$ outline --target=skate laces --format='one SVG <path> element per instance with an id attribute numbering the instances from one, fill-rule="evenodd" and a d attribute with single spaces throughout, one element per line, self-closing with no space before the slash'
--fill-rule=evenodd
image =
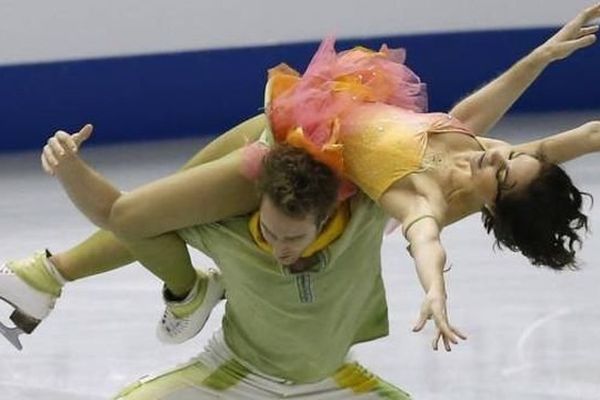
<path id="1" fill-rule="evenodd" d="M 190 323 L 190 317 L 178 317 L 167 307 L 164 313 L 160 323 L 164 326 L 166 332 L 171 335 L 174 336 L 178 335 L 181 331 L 185 330 Z"/>
<path id="2" fill-rule="evenodd" d="M 216 292 L 220 286 L 219 280 L 219 275 L 217 270 L 211 268 L 204 274 L 200 274 L 193 288 L 183 301 L 167 301 L 165 309 L 160 323 L 164 332 L 171 337 L 176 337 L 191 329 L 195 331 L 199 331 L 205 323 L 215 302 Z M 210 308 L 207 310 L 203 310 L 203 306 Z"/>
<path id="3" fill-rule="evenodd" d="M 12 275 L 16 274 L 6 265 L 8 264 L 2 264 L 2 266 L 0 268 L 0 274 L 5 275 Z"/>
<path id="4" fill-rule="evenodd" d="M 55 267 L 47 258 L 47 252 L 36 252 L 31 256 L 18 260 L 9 261 L 4 265 L 9 269 L 25 283 L 38 291 L 45 293 L 54 297 L 59 297 L 64 283 L 56 276 L 60 273 L 54 271 Z"/>
<path id="5" fill-rule="evenodd" d="M 0 267 L 0 274 L 9 275 L 13 275 L 15 274 L 11 269 L 6 266 L 6 264 L 2 264 L 2 267 Z"/>

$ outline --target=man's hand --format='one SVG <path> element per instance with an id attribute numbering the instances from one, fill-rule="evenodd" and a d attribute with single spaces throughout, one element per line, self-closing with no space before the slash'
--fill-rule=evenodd
<path id="1" fill-rule="evenodd" d="M 68 168 L 71 161 L 77 158 L 76 154 L 81 144 L 91 136 L 93 129 L 92 124 L 87 124 L 78 132 L 74 134 L 70 134 L 64 131 L 57 131 L 48 141 L 44 147 L 41 156 L 42 167 L 45 172 L 52 176 L 60 169 Z"/>
<path id="2" fill-rule="evenodd" d="M 593 44 L 597 39 L 596 34 L 599 29 L 598 24 L 588 25 L 592 21 L 600 17 L 600 3 L 582 11 L 573 19 L 569 22 L 553 36 L 543 44 L 535 50 L 547 56 L 550 61 L 557 61 L 568 57 L 577 50 L 587 47 Z"/>
<path id="3" fill-rule="evenodd" d="M 446 296 L 433 288 L 427 294 L 421 306 L 420 315 L 418 321 L 413 329 L 413 332 L 418 332 L 422 330 L 429 319 L 433 319 L 436 325 L 436 334 L 432 342 L 432 348 L 437 352 L 440 339 L 442 339 L 446 351 L 451 351 L 451 344 L 458 345 L 458 339 L 466 340 L 468 338 L 449 323 L 447 314 L 446 303 Z"/>

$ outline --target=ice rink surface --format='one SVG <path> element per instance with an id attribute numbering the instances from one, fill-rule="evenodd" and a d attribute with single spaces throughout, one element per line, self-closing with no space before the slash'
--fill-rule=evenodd
<path id="1" fill-rule="evenodd" d="M 442 234 L 453 269 L 447 274 L 450 320 L 470 337 L 450 352 L 431 350 L 432 325 L 419 335 L 411 332 L 423 295 L 400 233 L 388 236 L 383 249 L 383 266 L 388 298 L 391 333 L 387 338 L 353 348 L 353 355 L 380 376 L 409 392 L 416 400 L 599 400 L 600 393 L 600 238 L 591 232 L 580 254 L 582 271 L 558 273 L 530 266 L 522 256 L 492 249 L 492 240 L 484 233 L 478 214 L 449 227 Z M 155 337 L 155 326 L 162 312 L 159 282 L 136 264 L 120 270 L 67 285 L 52 314 L 33 334 L 23 339 L 24 351 L 18 352 L 5 341 L 0 341 L 0 400 L 85 400 L 108 399 L 122 388 L 145 374 L 160 372 L 195 356 L 219 324 L 223 309 L 220 304 L 204 331 L 194 340 L 181 346 L 162 346 Z M 0 258 L 4 260 L 22 257 L 46 246 L 55 252 L 69 247 L 93 232 L 93 228 L 70 204 L 56 182 L 42 173 L 39 167 L 39 156 L 37 152 L 0 155 Z M 85 158 L 125 190 L 173 172 L 204 143 L 201 139 L 165 142 L 91 147 L 83 150 Z M 600 112 L 510 116 L 494 131 L 492 136 L 518 142 L 568 129 L 600 116 Z M 600 155 L 590 155 L 566 165 L 578 187 L 600 199 Z M 600 209 L 598 205 L 589 212 L 592 230 L 600 225 Z M 195 254 L 196 265 L 210 265 L 210 260 Z M 1 306 L 1 315 L 6 321 L 10 308 Z"/>

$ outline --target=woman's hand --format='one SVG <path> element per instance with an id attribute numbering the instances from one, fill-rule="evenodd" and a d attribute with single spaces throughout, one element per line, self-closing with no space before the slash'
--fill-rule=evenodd
<path id="1" fill-rule="evenodd" d="M 596 34 L 599 29 L 598 24 L 587 25 L 592 21 L 600 17 L 600 4 L 597 4 L 582 11 L 573 19 L 565 25 L 553 36 L 535 50 L 547 57 L 550 62 L 560 60 L 568 57 L 577 50 L 590 46 L 596 41 Z"/>
<path id="2" fill-rule="evenodd" d="M 437 352 L 440 339 L 442 340 L 446 351 L 451 351 L 451 344 L 458 345 L 458 339 L 466 340 L 468 338 L 449 323 L 446 305 L 446 296 L 440 291 L 432 288 L 428 291 L 422 304 L 418 321 L 413 329 L 413 332 L 418 332 L 422 330 L 429 319 L 433 319 L 436 325 L 436 333 L 432 342 L 432 347 Z"/>
<path id="3" fill-rule="evenodd" d="M 78 159 L 77 152 L 82 143 L 90 137 L 94 127 L 90 124 L 86 124 L 80 131 L 74 134 L 70 134 L 64 131 L 57 131 L 48 141 L 44 147 L 41 156 L 41 161 L 43 170 L 50 175 L 53 176 L 60 170 L 67 168 L 72 164 L 71 161 Z"/>

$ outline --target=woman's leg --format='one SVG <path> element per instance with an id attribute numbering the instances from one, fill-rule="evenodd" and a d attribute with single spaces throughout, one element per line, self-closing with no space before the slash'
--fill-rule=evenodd
<path id="1" fill-rule="evenodd" d="M 105 272 L 121 267 L 136 261 L 130 251 L 110 232 L 99 230 L 82 242 L 65 251 L 54 254 L 49 258 L 66 281 L 73 281 Z"/>
<path id="2" fill-rule="evenodd" d="M 184 297 L 193 286 L 197 276 L 184 243 L 175 233 L 170 233 L 151 238 L 135 241 L 123 242 L 107 231 L 99 230 L 84 241 L 65 251 L 54 254 L 39 252 L 22 260 L 10 261 L 5 265 L 25 282 L 37 290 L 55 297 L 59 297 L 62 286 L 67 282 L 73 281 L 116 269 L 136 261 L 141 262 L 147 269 L 164 282 L 170 293 L 179 298 Z M 0 283 L 0 295 L 2 295 L 2 287 Z"/>
<path id="3" fill-rule="evenodd" d="M 238 151 L 210 163 L 175 174 L 131 192 L 138 195 L 128 196 L 127 208 L 135 213 L 141 210 L 159 211 L 136 215 L 124 225 L 134 232 L 153 232 L 147 235 L 119 237 L 121 244 L 110 251 L 114 237 L 101 233 L 84 246 L 84 250 L 90 247 L 112 257 L 116 254 L 115 261 L 126 262 L 131 260 L 128 255 L 132 256 L 166 283 L 165 297 L 167 308 L 157 330 L 159 337 L 170 343 L 182 342 L 196 335 L 203 326 L 208 316 L 207 309 L 212 309 L 220 297 L 216 296 L 210 304 L 204 302 L 204 295 L 208 286 L 206 275 L 197 273 L 193 267 L 185 244 L 173 230 L 197 224 L 207 215 L 214 220 L 255 210 L 258 202 L 254 184 L 243 177 L 240 171 L 242 158 Z M 50 259 L 50 253 L 37 253 L 28 259 L 10 262 L 1 267 L 0 282 L 0 296 L 11 304 L 16 310 L 10 318 L 20 330 L 0 326 L 0 332 L 19 348 L 18 335 L 23 332 L 30 333 L 51 311 L 66 279 Z M 119 265 L 112 259 L 100 265 L 96 260 L 85 273 L 108 270 Z M 69 264 L 63 259 L 62 268 L 69 272 Z"/>
<path id="4" fill-rule="evenodd" d="M 136 261 L 129 248 L 125 245 L 110 232 L 99 230 L 81 243 L 65 251 L 54 254 L 50 258 L 58 271 L 67 281 L 72 281 L 112 270 Z M 249 142 L 256 141 L 267 124 L 264 115 L 258 115 L 238 125 L 217 138 L 199 151 L 182 167 L 182 171 L 213 161 L 242 147 Z M 173 277 L 173 283 L 167 287 L 175 289 L 180 288 L 182 280 L 191 276 L 188 262 L 182 259 L 182 255 L 179 251 L 181 245 L 172 237 L 159 243 L 159 241 L 145 242 L 149 247 L 148 253 L 143 256 L 149 266 L 153 265 L 150 259 L 153 255 L 162 256 L 166 251 L 158 252 L 153 250 L 150 246 L 167 246 L 174 244 L 177 250 L 169 276 L 179 264 L 186 266 L 180 277 Z M 153 273 L 163 280 L 166 276 L 162 271 L 164 267 L 161 263 L 156 269 L 150 268 Z M 140 248 L 135 242 L 128 245 Z"/>
<path id="5" fill-rule="evenodd" d="M 136 259 L 128 248 L 110 232 L 99 230 L 84 241 L 67 250 L 53 254 L 50 259 L 62 277 L 67 281 L 72 281 L 112 270 L 134 262 Z M 182 171 L 213 161 L 242 147 L 249 142 L 257 140 L 266 125 L 266 118 L 262 114 L 245 121 L 218 137 L 199 151 L 182 167 Z M 173 238 L 164 240 L 161 244 L 166 246 L 175 242 Z M 157 276 L 162 277 L 161 267 L 155 271 Z M 175 278 L 174 287 L 180 287 L 179 279 Z M 175 266 L 181 263 L 176 256 L 174 262 Z M 182 275 L 190 276 L 189 270 Z M 155 240 L 152 244 L 159 244 Z M 183 261 L 183 265 L 189 264 Z"/>
<path id="6" fill-rule="evenodd" d="M 180 299 L 185 298 L 194 285 L 197 278 L 197 274 L 192 264 L 185 242 L 175 233 L 168 233 L 153 238 L 130 241 L 123 241 L 124 244 L 141 264 L 163 282 L 169 293 L 173 298 Z"/>
<path id="7" fill-rule="evenodd" d="M 11 318 L 20 329 L 6 328 L 0 330 L 14 344 L 18 347 L 18 335 L 24 331 L 30 334 L 44 317 L 51 311 L 64 283 L 109 271 L 128 264 L 139 258 L 154 274 L 165 281 L 167 286 L 175 297 L 184 297 L 196 280 L 197 297 L 201 296 L 205 287 L 192 268 L 187 252 L 181 251 L 184 246 L 175 234 L 168 234 L 138 242 L 130 242 L 125 244 L 109 232 L 100 230 L 73 248 L 52 255 L 48 252 L 40 252 L 21 260 L 10 261 L 0 266 L 0 296 L 10 302 L 16 308 Z M 181 170 L 185 170 L 217 159 L 241 147 L 249 141 L 256 140 L 264 128 L 265 120 L 263 116 L 257 116 L 237 126 L 209 144 L 187 162 Z"/>
<path id="8" fill-rule="evenodd" d="M 48 252 L 38 252 L 24 259 L 8 262 L 0 267 L 0 297 L 10 303 L 15 309 L 10 318 L 16 327 L 12 328 L 1 323 L 0 331 L 16 348 L 21 349 L 19 335 L 32 332 L 51 311 L 65 283 L 115 269 L 135 261 L 139 261 L 165 284 L 164 293 L 168 311 L 159 322 L 158 335 L 162 342 L 180 343 L 192 337 L 201 330 L 215 304 L 221 299 L 222 291 L 216 280 L 210 281 L 204 273 L 193 268 L 184 242 L 174 233 L 167 234 L 151 239 L 144 239 L 142 243 L 134 242 L 123 243 L 108 231 L 98 231 L 81 243 L 64 252 L 52 255 Z"/>
<path id="9" fill-rule="evenodd" d="M 48 258 L 66 281 L 72 281 L 95 275 L 118 268 L 136 261 L 140 262 L 151 272 L 161 280 L 172 293 L 177 296 L 186 296 L 194 282 L 196 275 L 188 255 L 185 251 L 185 245 L 176 234 L 168 234 L 138 242 L 124 242 L 118 239 L 110 232 L 100 230 L 84 241 L 66 251 L 52 255 Z"/>

